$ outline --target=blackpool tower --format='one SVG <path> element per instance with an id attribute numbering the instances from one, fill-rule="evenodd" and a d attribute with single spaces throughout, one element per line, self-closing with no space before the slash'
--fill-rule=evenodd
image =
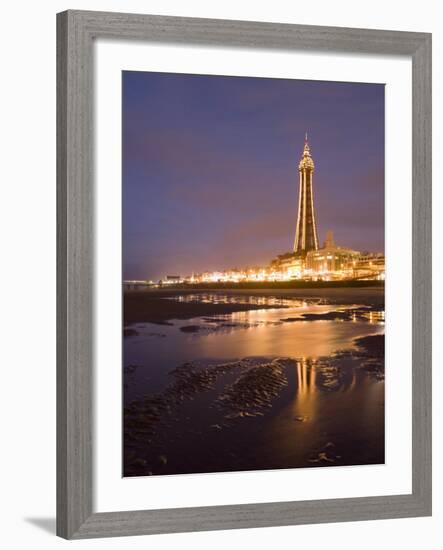
<path id="1" fill-rule="evenodd" d="M 294 246 L 294 251 L 297 255 L 304 256 L 309 250 L 318 250 L 318 238 L 315 214 L 313 194 L 313 181 L 314 163 L 310 153 L 310 149 L 306 133 L 303 153 L 299 165 L 299 190 L 298 213 L 295 239 Z"/>

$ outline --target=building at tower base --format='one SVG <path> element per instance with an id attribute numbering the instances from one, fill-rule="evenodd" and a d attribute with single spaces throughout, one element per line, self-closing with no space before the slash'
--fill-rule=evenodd
<path id="1" fill-rule="evenodd" d="M 347 277 L 352 268 L 352 263 L 359 258 L 360 252 L 344 247 L 340 247 L 335 244 L 332 231 L 328 231 L 323 248 L 316 250 L 312 250 L 307 253 L 304 269 L 305 276 L 311 276 L 319 278 L 340 278 Z"/>

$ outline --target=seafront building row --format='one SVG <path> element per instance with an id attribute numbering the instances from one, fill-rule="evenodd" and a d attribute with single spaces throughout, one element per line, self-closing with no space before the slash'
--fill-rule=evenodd
<path id="1" fill-rule="evenodd" d="M 308 251 L 305 255 L 298 254 L 294 252 L 283 254 L 274 259 L 268 266 L 253 266 L 240 269 L 236 268 L 227 270 L 199 273 L 184 277 L 177 275 L 170 275 L 161 280 L 163 285 L 185 283 L 192 284 L 229 282 L 233 283 L 250 282 L 281 282 L 295 280 L 329 281 L 334 280 L 384 280 L 385 272 L 385 259 L 383 254 L 366 254 L 344 247 L 337 246 L 334 242 L 332 232 L 328 232 L 327 238 L 322 248 Z"/>
<path id="2" fill-rule="evenodd" d="M 141 288 L 147 286 L 164 286 L 182 284 L 233 283 L 252 282 L 280 282 L 300 280 L 317 281 L 352 280 L 385 280 L 385 259 L 383 254 L 362 254 L 351 249 L 337 246 L 331 247 L 326 246 L 315 251 L 309 251 L 304 259 L 291 253 L 282 255 L 273 260 L 269 266 L 262 267 L 256 266 L 218 271 L 198 273 L 183 277 L 179 275 L 168 275 L 159 281 L 125 281 L 125 289 L 131 289 Z"/>

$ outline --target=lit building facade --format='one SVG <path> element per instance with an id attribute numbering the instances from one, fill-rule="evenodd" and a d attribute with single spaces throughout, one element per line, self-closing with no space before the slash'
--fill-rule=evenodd
<path id="1" fill-rule="evenodd" d="M 385 258 L 384 254 L 372 253 L 374 254 L 365 254 L 359 255 L 357 259 L 353 261 L 349 268 L 348 277 L 354 279 L 370 279 L 385 280 Z"/>
<path id="2" fill-rule="evenodd" d="M 309 251 L 306 256 L 305 274 L 322 278 L 344 278 L 348 276 L 352 265 L 360 256 L 360 252 L 344 247 L 339 247 L 335 244 L 332 231 L 328 231 L 323 248 L 316 250 Z"/>
<path id="3" fill-rule="evenodd" d="M 279 256 L 271 262 L 270 267 L 271 272 L 274 274 L 276 280 L 283 280 L 300 279 L 303 275 L 305 267 L 305 259 L 302 257 L 294 253 L 287 253 Z"/>

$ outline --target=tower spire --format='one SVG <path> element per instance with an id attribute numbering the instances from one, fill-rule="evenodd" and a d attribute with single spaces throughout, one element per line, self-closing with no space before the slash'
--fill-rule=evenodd
<path id="1" fill-rule="evenodd" d="M 303 152 L 303 156 L 306 157 L 310 157 L 310 149 L 308 141 L 308 134 L 306 130 L 305 134 L 305 138 Z"/>

